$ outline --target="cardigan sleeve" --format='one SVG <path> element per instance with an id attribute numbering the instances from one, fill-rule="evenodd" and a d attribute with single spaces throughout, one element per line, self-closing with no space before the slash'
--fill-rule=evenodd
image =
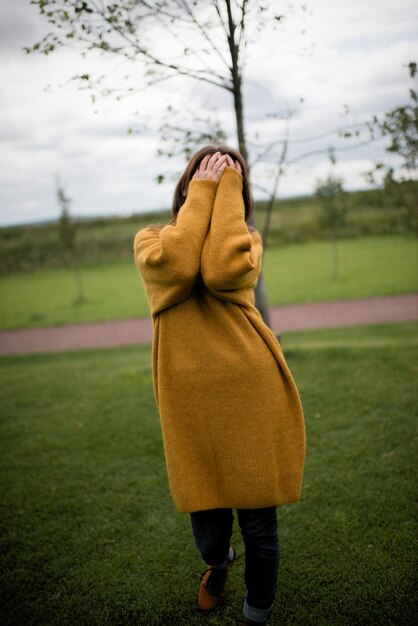
<path id="1" fill-rule="evenodd" d="M 212 180 L 190 180 L 186 200 L 180 209 L 175 224 L 168 224 L 162 227 L 150 226 L 139 231 L 136 235 L 134 241 L 135 262 L 146 292 L 151 311 L 153 315 L 168 307 L 181 302 L 189 296 L 200 269 L 200 259 L 203 243 L 207 233 L 218 183 Z"/>
<path id="2" fill-rule="evenodd" d="M 219 183 L 213 208 L 209 230 L 202 249 L 201 266 L 202 279 L 209 290 L 232 290 L 254 288 L 257 284 L 259 275 L 261 271 L 263 250 L 261 236 L 257 230 L 249 232 L 245 219 L 245 208 L 242 193 L 243 176 L 235 168 L 226 167 Z"/>

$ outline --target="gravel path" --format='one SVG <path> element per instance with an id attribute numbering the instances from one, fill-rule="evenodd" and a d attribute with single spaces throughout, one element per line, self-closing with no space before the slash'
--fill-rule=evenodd
<path id="1" fill-rule="evenodd" d="M 0 355 L 40 353 L 73 350 L 122 346 L 152 342 L 152 325 L 151 318 L 132 319 L 59 326 L 42 328 L 29 328 L 14 330 L 0 331 Z M 312 329 L 418 320 L 418 294 L 403 295 L 350 300 L 343 300 L 271 307 L 270 312 L 274 333 L 296 330 Z"/>

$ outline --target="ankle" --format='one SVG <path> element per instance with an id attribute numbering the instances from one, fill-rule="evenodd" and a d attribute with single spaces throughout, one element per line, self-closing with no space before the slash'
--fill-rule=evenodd
<path id="1" fill-rule="evenodd" d="M 221 563 L 216 565 L 214 565 L 210 566 L 216 569 L 227 569 L 228 567 L 234 559 L 234 551 L 232 547 L 233 546 L 230 546 L 227 558 Z"/>

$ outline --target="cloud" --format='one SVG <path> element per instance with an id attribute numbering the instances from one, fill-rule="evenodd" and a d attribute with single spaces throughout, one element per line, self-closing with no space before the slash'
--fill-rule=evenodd
<path id="1" fill-rule="evenodd" d="M 213 103 L 228 134 L 229 143 L 236 144 L 232 94 L 205 83 L 177 77 L 119 102 L 104 98 L 93 105 L 88 91 L 79 91 L 69 79 L 73 74 L 104 69 L 118 80 L 132 68 L 121 60 L 96 56 L 83 61 L 76 49 L 60 50 L 48 56 L 24 53 L 21 48 L 40 39 L 49 30 L 28 0 L 4 0 L 0 5 L 0 70 L 2 109 L 0 136 L 2 143 L 2 163 L 0 167 L 0 225 L 49 218 L 58 214 L 54 185 L 54 174 L 59 172 L 72 200 L 74 213 L 83 215 L 122 214 L 170 207 L 175 181 L 168 179 L 161 187 L 156 184 L 156 174 L 163 173 L 173 176 L 180 173 L 186 164 L 179 156 L 168 161 L 157 157 L 160 140 L 158 131 L 167 103 L 179 107 L 186 105 L 185 119 L 190 108 L 204 114 L 204 102 Z M 407 96 L 408 80 L 404 65 L 418 54 L 416 39 L 418 7 L 410 0 L 374 0 L 337 3 L 332 0 L 315 0 L 311 15 L 289 17 L 283 31 L 264 37 L 254 45 L 244 74 L 244 110 L 247 126 L 247 138 L 252 141 L 283 139 L 286 129 L 286 121 L 273 118 L 268 114 L 294 110 L 289 127 L 291 143 L 289 158 L 295 159 L 307 152 L 325 150 L 330 143 L 341 144 L 332 131 L 345 123 L 367 119 L 373 114 L 385 111 L 403 102 Z M 312 192 L 316 177 L 325 175 L 330 164 L 326 154 L 319 154 L 300 161 L 289 169 L 280 189 L 281 196 Z M 362 175 L 373 159 L 379 159 L 384 147 L 380 144 L 339 155 L 339 164 L 348 188 L 365 185 Z M 259 183 L 269 184 L 266 165 L 255 166 L 253 173 Z M 169 60 L 171 47 L 164 39 L 159 45 Z M 349 105 L 351 112 L 348 118 L 343 116 L 344 104 Z M 127 135 L 129 126 L 140 130 L 139 134 Z M 301 140 L 332 134 L 312 141 Z M 44 91 L 47 84 L 54 86 L 49 92 Z M 141 74 L 134 80 L 141 85 Z"/>
<path id="2" fill-rule="evenodd" d="M 36 7 L 30 5 L 29 0 L 3 0 L 0 4 L 0 57 L 20 55 L 23 47 L 32 45 L 36 41 L 43 36 L 46 31 L 45 25 L 37 13 Z"/>

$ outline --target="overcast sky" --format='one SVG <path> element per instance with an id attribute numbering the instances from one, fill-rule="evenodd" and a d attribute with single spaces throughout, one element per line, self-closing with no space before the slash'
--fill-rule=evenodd
<path id="1" fill-rule="evenodd" d="M 58 87 L 76 74 L 94 69 L 110 72 L 116 77 L 131 71 L 129 64 L 110 58 L 83 60 L 76 48 L 63 50 L 48 56 L 24 53 L 22 47 L 36 42 L 49 30 L 29 0 L 2 0 L 0 4 L 0 71 L 1 101 L 0 134 L 2 145 L 0 168 L 0 225 L 30 222 L 57 217 L 59 212 L 55 196 L 54 175 L 59 174 L 72 201 L 72 212 L 77 215 L 122 215 L 169 208 L 176 180 L 186 165 L 184 158 L 158 157 L 157 151 L 161 144 L 157 130 L 165 105 L 185 103 L 195 111 L 210 101 L 228 135 L 228 144 L 236 145 L 232 102 L 228 93 L 204 83 L 182 78 L 173 78 L 137 95 L 118 102 L 106 99 L 92 103 L 88 92 L 78 90 L 74 82 Z M 330 173 L 331 165 L 325 153 L 297 160 L 301 155 L 327 148 L 330 144 L 349 147 L 349 143 L 332 134 L 334 130 L 344 124 L 365 121 L 406 101 L 410 84 L 405 66 L 409 61 L 418 59 L 418 3 L 414 0 L 313 0 L 308 3 L 311 14 L 301 20 L 299 14 L 290 17 L 280 36 L 273 33 L 252 47 L 244 78 L 244 108 L 248 140 L 283 139 L 286 122 L 271 118 L 270 113 L 295 109 L 289 126 L 290 138 L 289 160 L 296 162 L 288 170 L 279 190 L 281 196 L 312 193 L 316 180 Z M 347 189 L 364 188 L 366 184 L 362 175 L 383 153 L 384 144 L 380 143 L 339 153 L 335 172 L 343 178 Z M 255 185 L 268 186 L 271 175 L 268 163 L 260 163 L 253 168 L 254 196 L 261 199 L 264 193 Z M 161 53 L 171 54 L 165 37 L 156 31 L 153 39 Z M 157 174 L 167 175 L 165 184 L 156 185 Z M 350 115 L 344 116 L 344 106 L 349 105 Z M 138 133 L 128 134 L 128 128 L 137 129 Z M 254 149 L 250 153 L 250 161 L 257 155 Z"/>

